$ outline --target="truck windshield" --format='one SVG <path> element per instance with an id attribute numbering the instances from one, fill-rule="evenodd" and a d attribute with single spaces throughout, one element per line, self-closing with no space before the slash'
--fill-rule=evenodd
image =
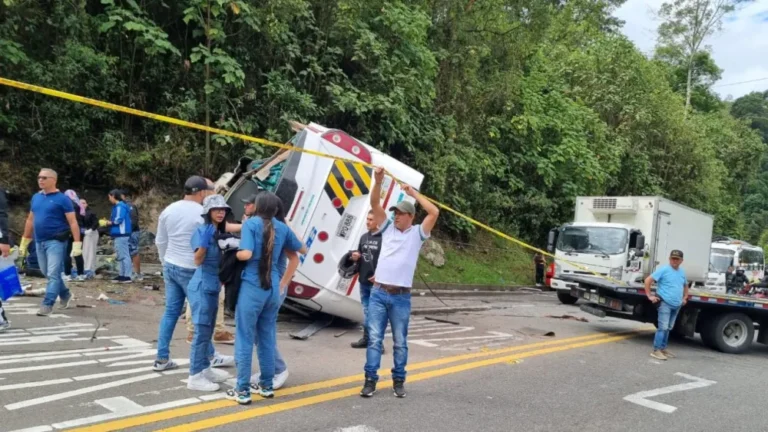
<path id="1" fill-rule="evenodd" d="M 558 238 L 557 245 L 557 249 L 566 252 L 606 254 L 612 255 L 622 253 L 626 250 L 628 239 L 628 230 L 621 228 L 599 227 L 577 227 L 571 226 L 563 229 Z"/>
<path id="2" fill-rule="evenodd" d="M 746 270 L 762 270 L 764 265 L 764 253 L 760 250 L 746 249 L 742 249 L 739 254 L 739 265 Z"/>
<path id="3" fill-rule="evenodd" d="M 710 271 L 721 273 L 725 273 L 729 266 L 733 265 L 733 260 L 735 252 L 730 250 L 724 249 L 712 249 L 710 257 Z"/>

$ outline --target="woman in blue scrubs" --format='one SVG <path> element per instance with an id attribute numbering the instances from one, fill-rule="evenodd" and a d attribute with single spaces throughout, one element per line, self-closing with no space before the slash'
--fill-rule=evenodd
<path id="1" fill-rule="evenodd" d="M 273 383 L 275 367 L 276 333 L 277 316 L 280 305 L 281 294 L 287 290 L 287 286 L 298 264 L 298 255 L 294 253 L 301 249 L 302 244 L 288 226 L 275 218 L 278 212 L 280 198 L 270 192 L 261 192 L 255 202 L 255 215 L 243 224 L 240 248 L 237 254 L 238 259 L 246 262 L 238 297 L 235 313 L 236 328 L 235 349 L 235 358 L 237 369 L 237 383 L 235 388 L 227 392 L 227 398 L 244 405 L 251 403 L 251 388 L 250 383 L 253 348 L 258 335 L 257 352 L 261 373 L 258 389 L 259 394 L 266 399 L 274 396 Z M 281 281 L 280 255 L 285 248 L 288 261 L 287 269 Z"/>
<path id="2" fill-rule="evenodd" d="M 190 352 L 190 374 L 187 386 L 189 390 L 216 391 L 220 388 L 219 383 L 226 381 L 230 376 L 227 372 L 212 368 L 210 360 L 215 354 L 212 339 L 219 302 L 219 294 L 221 287 L 218 274 L 221 255 L 217 240 L 218 235 L 227 231 L 235 232 L 240 230 L 240 225 L 226 223 L 225 218 L 231 210 L 222 195 L 212 195 L 205 198 L 203 205 L 204 211 L 203 215 L 204 223 L 194 233 L 191 240 L 191 246 L 195 253 L 194 257 L 197 268 L 187 288 L 188 297 L 195 331 Z"/>

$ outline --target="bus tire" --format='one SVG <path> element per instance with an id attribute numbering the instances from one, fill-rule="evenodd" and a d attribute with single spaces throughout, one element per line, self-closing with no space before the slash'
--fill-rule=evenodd
<path id="1" fill-rule="evenodd" d="M 562 291 L 558 290 L 557 292 L 557 296 L 561 303 L 568 305 L 572 305 L 576 303 L 579 299 L 570 295 L 570 292 L 566 291 Z"/>
<path id="2" fill-rule="evenodd" d="M 742 313 L 728 313 L 710 318 L 712 319 L 703 327 L 702 338 L 703 342 L 708 346 L 716 350 L 726 353 L 737 354 L 742 353 L 748 350 L 754 338 L 754 323 L 750 317 Z"/>

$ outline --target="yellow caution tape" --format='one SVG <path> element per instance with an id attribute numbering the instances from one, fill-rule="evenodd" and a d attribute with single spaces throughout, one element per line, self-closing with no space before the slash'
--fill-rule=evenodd
<path id="1" fill-rule="evenodd" d="M 359 160 L 349 159 L 307 149 L 297 148 L 290 145 L 199 124 L 106 102 L 69 93 L 4 78 L 0 77 L 0 84 L 10 87 L 29 91 L 110 110 L 133 115 L 180 126 L 235 138 L 245 141 L 278 148 L 346 162 L 373 168 L 377 167 L 373 165 Z M 439 207 L 495 235 L 525 248 L 553 258 L 555 256 L 541 249 L 535 247 L 484 224 L 440 202 L 425 196 L 425 198 Z M 619 284 L 623 283 L 579 264 L 562 258 L 558 259 L 593 275 Z M 387 172 L 397 183 L 403 183 L 393 175 Z"/>

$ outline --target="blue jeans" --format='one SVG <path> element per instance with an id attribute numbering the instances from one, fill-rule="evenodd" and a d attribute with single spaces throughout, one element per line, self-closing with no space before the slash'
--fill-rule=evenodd
<path id="1" fill-rule="evenodd" d="M 210 359 L 216 354 L 212 341 L 218 307 L 219 290 L 221 285 L 216 274 L 204 273 L 199 267 L 189 283 L 187 290 L 192 319 L 195 329 L 190 351 L 190 376 L 195 375 L 210 367 Z"/>
<path id="2" fill-rule="evenodd" d="M 680 311 L 680 306 L 674 307 L 662 300 L 660 303 L 658 310 L 658 320 L 657 331 L 654 338 L 654 350 L 662 350 L 667 348 L 670 330 L 673 328 L 679 311 Z"/>
<path id="3" fill-rule="evenodd" d="M 275 341 L 275 344 L 274 375 L 277 375 L 287 370 L 287 365 L 278 348 Z M 280 308 L 287 297 L 287 288 L 285 294 L 280 297 Z M 258 333 L 255 337 L 254 343 L 258 348 Z M 260 372 L 263 371 L 263 367 L 260 362 Z M 275 326 L 275 339 L 276 341 L 276 332 L 277 326 Z"/>
<path id="4" fill-rule="evenodd" d="M 258 284 L 244 279 L 239 290 L 235 314 L 236 329 L 235 348 L 235 359 L 237 370 L 237 390 L 246 392 L 250 392 L 250 379 L 254 344 L 258 341 L 257 352 L 260 369 L 260 386 L 267 389 L 271 389 L 275 372 L 276 342 L 276 325 L 278 312 L 281 304 L 280 300 L 279 289 L 275 284 L 271 290 L 264 290 Z"/>
<path id="5" fill-rule="evenodd" d="M 131 278 L 132 273 L 132 266 L 131 257 L 129 253 L 129 237 L 114 237 L 114 243 L 117 259 L 120 265 L 119 276 Z"/>
<path id="6" fill-rule="evenodd" d="M 364 369 L 366 378 L 372 378 L 377 381 L 379 377 L 377 373 L 380 366 L 384 336 L 388 320 L 391 325 L 394 343 L 394 367 L 391 371 L 393 379 L 404 380 L 406 375 L 405 369 L 408 357 L 407 336 L 411 307 L 411 294 L 390 294 L 375 286 L 371 292 L 368 308 L 368 318 L 369 342 L 366 354 L 366 363 Z"/>
<path id="7" fill-rule="evenodd" d="M 163 316 L 160 322 L 158 340 L 158 347 L 157 360 L 168 360 L 170 355 L 169 348 L 170 344 L 176 324 L 180 316 L 187 294 L 187 287 L 195 272 L 195 269 L 183 268 L 166 262 L 163 267 L 166 300 L 165 311 Z"/>
<path id="8" fill-rule="evenodd" d="M 64 255 L 66 254 L 67 242 L 55 240 L 49 240 L 36 243 L 36 252 L 41 271 L 44 272 L 47 279 L 46 294 L 42 302 L 43 306 L 53 306 L 58 296 L 65 300 L 71 297 L 71 293 L 64 283 L 61 276 L 63 268 Z"/>
<path id="9" fill-rule="evenodd" d="M 363 307 L 364 320 L 363 321 L 363 326 L 366 332 L 368 332 L 368 309 L 370 300 L 371 292 L 373 285 L 367 282 L 359 281 L 360 289 L 360 293 L 361 303 Z"/>

